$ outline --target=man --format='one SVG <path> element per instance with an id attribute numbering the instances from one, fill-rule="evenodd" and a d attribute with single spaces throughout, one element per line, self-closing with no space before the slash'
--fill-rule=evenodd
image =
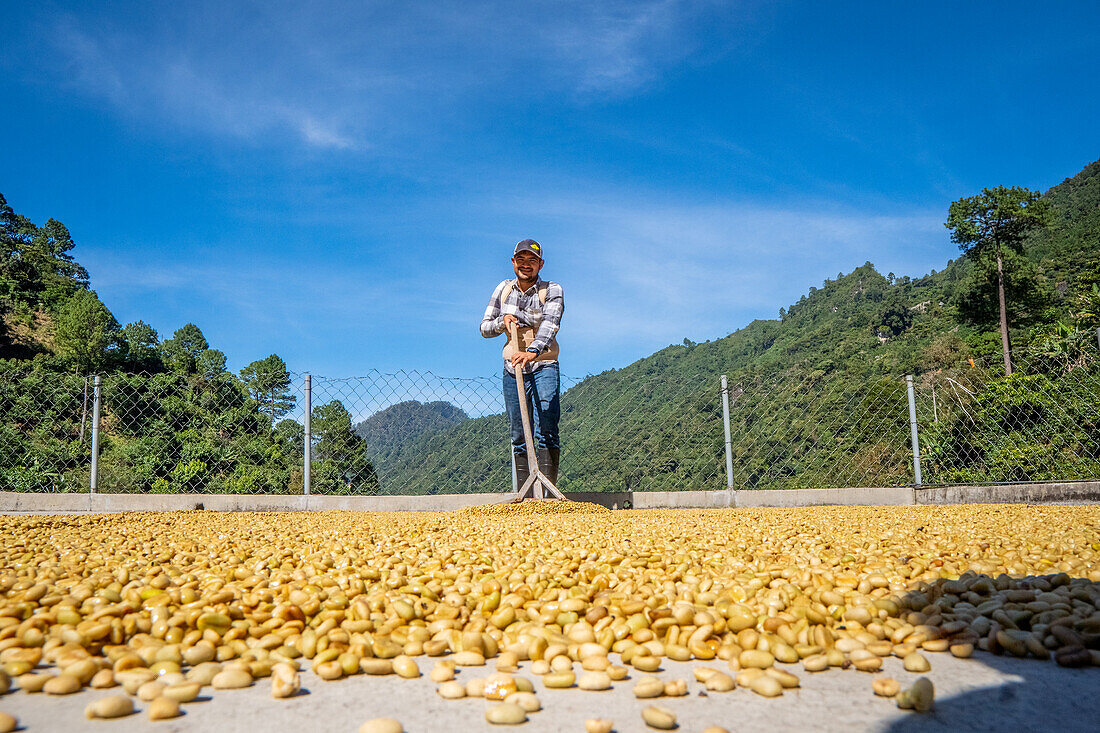
<path id="1" fill-rule="evenodd" d="M 502 281 L 495 289 L 490 299 L 481 324 L 481 333 L 486 339 L 510 332 L 510 325 L 517 325 L 520 344 L 513 343 L 510 335 L 503 351 L 505 362 L 503 392 L 511 426 L 511 439 L 518 484 L 521 488 L 530 475 L 515 374 L 515 369 L 524 369 L 527 405 L 531 420 L 539 470 L 556 486 L 560 452 L 558 425 L 560 414 L 558 348 L 555 337 L 564 311 L 563 288 L 557 283 L 539 279 L 539 273 L 544 263 L 542 245 L 526 238 L 515 246 L 512 262 L 515 278 Z"/>

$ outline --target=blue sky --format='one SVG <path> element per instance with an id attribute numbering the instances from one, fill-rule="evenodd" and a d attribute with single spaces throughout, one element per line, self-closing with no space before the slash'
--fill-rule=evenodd
<path id="1" fill-rule="evenodd" d="M 0 32 L 0 189 L 14 209 L 40 223 L 52 216 L 70 227 L 95 289 L 121 322 L 145 319 L 165 337 L 185 322 L 195 322 L 235 370 L 274 351 L 294 369 L 333 377 L 414 368 L 456 377 L 495 374 L 501 344 L 481 339 L 476 328 L 492 287 L 507 275 L 513 242 L 530 236 L 544 243 L 547 277 L 564 283 L 567 305 L 561 335 L 563 373 L 579 375 L 625 365 L 673 342 L 719 338 L 798 299 L 810 287 L 870 260 L 884 273 L 922 275 L 957 255 L 942 225 L 950 201 L 1000 183 L 1046 189 L 1100 156 L 1100 89 L 1096 59 L 1100 4 L 1083 2 L 1026 3 L 548 2 L 221 2 L 9 2 Z"/>

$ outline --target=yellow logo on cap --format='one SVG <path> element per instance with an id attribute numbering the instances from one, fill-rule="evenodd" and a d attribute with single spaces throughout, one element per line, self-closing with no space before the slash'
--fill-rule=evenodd
<path id="1" fill-rule="evenodd" d="M 539 245 L 537 244 L 532 244 L 531 243 L 530 248 L 536 251 L 541 251 Z"/>

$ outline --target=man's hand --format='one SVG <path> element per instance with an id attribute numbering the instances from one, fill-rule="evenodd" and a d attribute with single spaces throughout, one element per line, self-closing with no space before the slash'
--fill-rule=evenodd
<path id="1" fill-rule="evenodd" d="M 537 355 L 534 353 L 526 351 L 514 353 L 511 359 L 512 366 L 517 369 L 521 369 L 536 359 Z"/>
<path id="2" fill-rule="evenodd" d="M 504 329 L 506 333 L 510 332 L 510 331 L 513 326 L 518 327 L 519 322 L 515 315 L 511 314 L 507 314 L 503 316 L 503 323 Z"/>

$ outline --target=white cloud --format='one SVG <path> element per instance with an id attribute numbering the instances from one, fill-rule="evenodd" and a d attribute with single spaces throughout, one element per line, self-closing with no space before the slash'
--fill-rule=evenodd
<path id="1" fill-rule="evenodd" d="M 317 2 L 305 13 L 299 3 L 266 3 L 252 7 L 212 2 L 173 7 L 153 4 L 137 22 L 85 7 L 53 20 L 51 52 L 35 74 L 46 69 L 78 92 L 103 100 L 123 114 L 145 121 L 264 143 L 281 133 L 291 135 L 308 147 L 342 151 L 376 147 L 377 138 L 429 134 L 442 120 L 466 110 L 473 94 L 509 98 L 571 93 L 587 99 L 638 92 L 698 50 L 690 29 L 715 8 L 715 3 L 674 0 L 535 3 L 520 5 L 501 2 L 449 2 L 394 8 L 345 2 Z"/>
<path id="2" fill-rule="evenodd" d="M 518 201 L 513 205 L 551 232 L 546 241 L 549 254 L 548 266 L 567 287 L 568 337 L 589 353 L 601 348 L 627 349 L 638 358 L 685 337 L 701 340 L 724 336 L 758 317 L 771 318 L 813 286 L 870 260 L 883 272 L 918 275 L 942 266 L 953 252 L 941 223 L 942 212 L 906 211 L 870 214 L 808 204 L 797 207 L 730 202 L 714 204 L 663 203 L 652 200 L 618 201 L 567 197 Z"/>

